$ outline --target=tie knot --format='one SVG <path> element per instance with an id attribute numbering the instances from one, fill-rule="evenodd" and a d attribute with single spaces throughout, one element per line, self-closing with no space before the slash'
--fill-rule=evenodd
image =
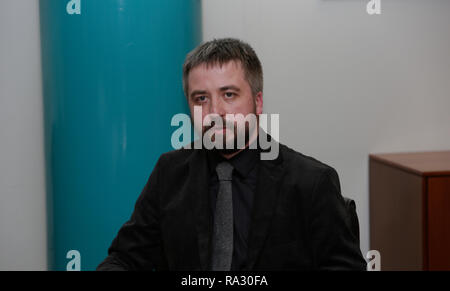
<path id="1" fill-rule="evenodd" d="M 229 162 L 225 161 L 220 163 L 216 166 L 216 170 L 218 177 L 218 179 L 221 181 L 231 181 L 232 179 L 232 175 L 233 167 Z"/>

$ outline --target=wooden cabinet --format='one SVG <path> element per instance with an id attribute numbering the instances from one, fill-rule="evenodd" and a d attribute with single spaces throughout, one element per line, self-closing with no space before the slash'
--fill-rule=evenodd
<path id="1" fill-rule="evenodd" d="M 381 256 L 381 270 L 450 270 L 450 151 L 436 152 L 399 153 L 387 154 L 373 154 L 369 156 L 370 236 L 370 249 L 379 251 Z"/>

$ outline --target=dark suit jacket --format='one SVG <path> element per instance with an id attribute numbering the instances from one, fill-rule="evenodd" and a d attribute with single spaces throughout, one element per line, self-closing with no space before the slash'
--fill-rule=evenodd
<path id="1" fill-rule="evenodd" d="M 338 175 L 333 168 L 280 144 L 279 157 L 274 160 L 261 160 L 248 243 L 248 262 L 246 270 L 366 270 L 366 263 L 362 256 L 359 245 L 359 239 L 351 229 L 351 218 L 341 194 Z M 208 202 L 208 169 L 205 150 L 182 149 L 163 154 L 159 159 L 146 185 L 136 203 L 134 211 L 129 221 L 123 225 L 108 251 L 108 257 L 98 266 L 97 270 L 209 270 L 213 221 Z"/>

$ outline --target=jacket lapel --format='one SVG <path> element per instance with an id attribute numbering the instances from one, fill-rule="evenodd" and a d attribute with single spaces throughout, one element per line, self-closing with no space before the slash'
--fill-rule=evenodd
<path id="1" fill-rule="evenodd" d="M 282 161 L 281 144 L 278 158 L 274 160 L 261 160 L 258 180 L 257 183 L 251 222 L 248 240 L 248 250 L 247 269 L 252 270 L 262 250 L 273 217 L 284 168 Z M 210 210 L 209 179 L 209 174 L 206 154 L 204 150 L 193 150 L 193 154 L 189 163 L 188 191 L 192 196 L 192 207 L 194 214 L 197 233 L 199 256 L 200 258 L 201 270 L 209 270 L 209 260 L 211 253 L 211 237 L 213 229 L 213 218 Z"/>
<path id="2" fill-rule="evenodd" d="M 191 196 L 197 234 L 199 255 L 200 259 L 201 270 L 208 270 L 210 251 L 210 244 L 212 229 L 212 215 L 209 206 L 210 201 L 209 192 L 209 174 L 205 150 L 193 150 L 190 163 L 189 162 L 188 192 Z"/>
<path id="3" fill-rule="evenodd" d="M 261 160 L 260 166 L 260 170 L 257 183 L 249 235 L 248 242 L 247 270 L 252 270 L 259 257 L 264 245 L 265 239 L 266 239 L 276 206 L 277 199 L 284 169 L 282 161 L 281 144 L 278 158 L 274 160 Z"/>

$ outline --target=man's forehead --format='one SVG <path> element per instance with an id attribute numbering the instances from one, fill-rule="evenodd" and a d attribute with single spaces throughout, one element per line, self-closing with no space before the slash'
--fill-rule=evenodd
<path id="1" fill-rule="evenodd" d="M 241 69 L 242 71 L 242 66 L 241 61 L 237 60 L 228 60 L 230 61 L 222 62 L 218 61 L 202 63 L 194 67 L 191 71 L 191 72 L 195 70 L 220 70 L 222 71 L 228 69 Z"/>
<path id="2" fill-rule="evenodd" d="M 232 60 L 225 63 L 208 64 L 204 63 L 193 68 L 188 76 L 189 90 L 189 95 L 197 91 L 204 91 L 213 88 L 219 90 L 224 87 L 229 86 L 240 89 L 247 86 L 247 82 L 240 61 L 236 61 Z"/>

